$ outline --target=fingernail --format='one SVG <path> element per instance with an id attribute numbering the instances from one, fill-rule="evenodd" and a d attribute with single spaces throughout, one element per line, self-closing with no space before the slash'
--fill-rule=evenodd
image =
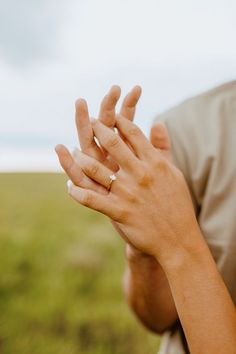
<path id="1" fill-rule="evenodd" d="M 59 144 L 57 144 L 54 148 L 55 152 L 58 153 L 58 149 L 59 150 L 61 145 Z"/>
<path id="2" fill-rule="evenodd" d="M 82 104 L 80 103 L 84 104 L 85 103 L 86 105 L 86 100 L 82 98 L 77 98 L 79 99 L 76 99 L 75 103 L 75 107 L 78 107 L 76 106 Z"/>
<path id="3" fill-rule="evenodd" d="M 71 180 L 68 180 L 67 182 L 67 186 L 68 190 L 70 190 L 73 184 Z"/>

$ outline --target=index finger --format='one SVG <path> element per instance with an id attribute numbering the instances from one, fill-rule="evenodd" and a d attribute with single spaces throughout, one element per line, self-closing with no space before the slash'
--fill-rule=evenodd
<path id="1" fill-rule="evenodd" d="M 69 177 L 73 182 L 74 184 L 83 188 L 87 188 L 96 191 L 100 193 L 106 194 L 107 190 L 102 186 L 95 182 L 86 175 L 81 168 L 76 162 L 75 160 L 66 147 L 62 145 L 58 145 L 54 148 L 58 156 L 61 165 L 64 170 Z"/>

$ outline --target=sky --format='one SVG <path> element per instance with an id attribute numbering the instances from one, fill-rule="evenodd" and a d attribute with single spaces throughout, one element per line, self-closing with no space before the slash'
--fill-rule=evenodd
<path id="1" fill-rule="evenodd" d="M 236 26 L 236 2 L 229 0 L 171 0 L 122 0 L 118 1 L 106 0 L 9 0 L 0 2 L 0 171 L 58 171 L 60 168 L 53 147 L 58 143 L 63 143 L 72 148 L 78 144 L 74 121 L 74 100 L 80 96 L 87 99 L 91 116 L 96 117 L 101 99 L 114 83 L 122 87 L 122 96 L 136 84 L 142 85 L 143 93 L 138 107 L 135 121 L 143 130 L 147 136 L 154 117 L 185 99 L 225 82 L 236 79 L 236 48 L 235 44 Z"/>

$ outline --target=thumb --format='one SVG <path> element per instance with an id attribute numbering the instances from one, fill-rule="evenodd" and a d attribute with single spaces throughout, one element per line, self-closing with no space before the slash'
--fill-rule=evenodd
<path id="1" fill-rule="evenodd" d="M 170 158 L 171 154 L 171 144 L 170 137 L 168 131 L 166 127 L 163 122 L 160 122 L 156 123 L 152 126 L 150 134 L 150 140 L 152 144 L 155 148 L 160 149 L 167 158 Z"/>
<path id="2" fill-rule="evenodd" d="M 170 150 L 171 146 L 170 138 L 166 127 L 163 122 L 159 122 L 157 123 L 156 123 L 152 126 L 150 134 L 150 140 L 153 146 L 159 149 L 166 150 Z"/>

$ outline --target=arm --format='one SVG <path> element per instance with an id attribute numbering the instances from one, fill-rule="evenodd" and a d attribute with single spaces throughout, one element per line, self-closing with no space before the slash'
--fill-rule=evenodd
<path id="1" fill-rule="evenodd" d="M 95 160 L 84 154 L 81 167 L 86 174 L 96 182 L 109 189 L 106 195 L 77 186 L 70 183 L 68 192 L 76 201 L 85 206 L 98 211 L 108 216 L 116 222 L 130 243 L 140 251 L 153 256 L 162 267 L 169 281 L 178 314 L 187 338 L 189 346 L 193 353 L 215 353 L 220 348 L 226 353 L 234 353 L 236 341 L 236 319 L 235 308 L 219 274 L 198 226 L 189 192 L 184 178 L 181 172 L 162 156 L 148 141 L 139 128 L 120 116 L 116 121 L 116 127 L 132 147 L 132 152 L 120 137 L 98 121 L 93 120 L 93 130 L 99 142 L 114 159 L 120 167 L 111 188 L 109 188 L 111 171 Z M 204 321 L 207 316 L 207 326 L 211 331 L 210 337 L 205 331 Z M 227 344 L 219 333 L 226 335 Z"/>
<path id="2" fill-rule="evenodd" d="M 126 269 L 124 277 L 124 291 L 127 302 L 140 320 L 148 329 L 156 333 L 160 334 L 171 327 L 178 320 L 178 316 L 167 278 L 162 268 L 155 258 L 147 254 L 142 253 L 127 243 L 126 248 Z M 150 135 L 150 141 L 155 148 L 159 149 L 160 153 L 170 161 L 173 161 L 170 137 L 164 123 L 155 123 L 152 127 Z"/>
<path id="3" fill-rule="evenodd" d="M 178 318 L 178 316 L 170 289 L 165 273 L 155 258 L 146 254 L 140 252 L 127 244 L 126 249 L 126 256 L 127 262 L 126 271 L 124 277 L 124 290 L 127 301 L 130 306 L 142 323 L 150 330 L 156 333 L 161 334 L 175 323 Z"/>
<path id="4" fill-rule="evenodd" d="M 149 256 L 137 251 L 131 246 L 127 244 L 127 268 L 125 278 L 125 293 L 128 302 L 140 320 L 151 330 L 160 333 L 173 324 L 177 318 L 176 312 L 167 280 L 160 266 L 153 257 Z M 81 148 L 83 152 L 101 162 L 115 173 L 120 167 L 95 143 L 87 106 L 85 100 L 78 100 L 76 103 L 76 122 Z M 78 150 L 74 152 L 73 159 L 67 151 L 60 148 L 59 158 L 62 165 L 75 185 L 80 185 L 86 188 L 106 194 L 106 190 L 101 186 L 96 184 L 84 174 L 79 165 L 81 160 L 81 155 Z M 114 85 L 109 92 L 104 98 L 100 106 L 99 119 L 107 126 L 112 128 L 115 124 L 115 110 L 116 104 L 120 96 L 120 88 Z M 132 121 L 135 113 L 137 103 L 140 97 L 141 91 L 137 85 L 124 99 L 121 108 L 120 115 L 124 116 L 128 119 Z M 156 124 L 157 130 L 152 130 L 151 140 L 154 146 L 165 154 L 169 154 L 170 144 L 167 132 L 162 126 Z M 112 221 L 113 225 L 122 238 L 127 242 L 126 236 L 121 230 L 116 222 Z M 146 306 L 139 306 L 141 302 Z M 138 297 L 139 301 L 135 301 Z"/>
<path id="5" fill-rule="evenodd" d="M 166 276 L 162 268 L 155 258 L 138 250 L 130 244 L 126 242 L 126 270 L 124 276 L 124 294 L 129 305 L 140 321 L 150 330 L 160 335 L 177 321 L 178 316 L 170 289 Z M 120 228 L 118 228 L 116 223 L 111 220 L 114 227 L 124 240 L 125 236 Z"/>
<path id="6" fill-rule="evenodd" d="M 171 262 L 164 267 L 166 273 L 177 310 L 190 350 L 191 354 L 212 354 L 216 353 L 229 354 L 235 353 L 236 347 L 236 312 L 235 307 L 223 281 L 217 269 L 211 254 L 199 230 L 195 229 L 194 235 L 191 235 L 197 242 L 189 248 L 187 252 L 179 251 L 177 255 L 173 255 Z M 190 236 L 186 234 L 185 238 Z"/>

